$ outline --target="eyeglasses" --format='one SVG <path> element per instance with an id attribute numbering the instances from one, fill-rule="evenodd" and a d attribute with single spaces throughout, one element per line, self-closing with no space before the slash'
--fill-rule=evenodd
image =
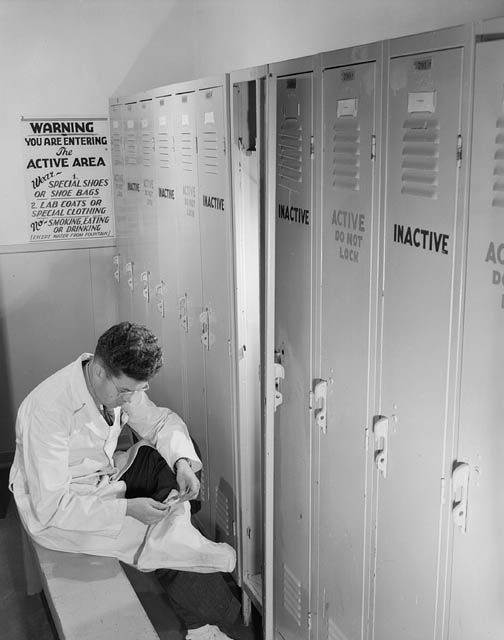
<path id="1" fill-rule="evenodd" d="M 132 395 L 138 392 L 143 392 L 147 391 L 150 387 L 148 381 L 141 387 L 136 389 L 130 390 L 132 389 L 126 389 L 118 387 L 113 380 L 112 377 L 108 377 L 108 378 L 115 388 L 118 396 L 125 396 Z"/>

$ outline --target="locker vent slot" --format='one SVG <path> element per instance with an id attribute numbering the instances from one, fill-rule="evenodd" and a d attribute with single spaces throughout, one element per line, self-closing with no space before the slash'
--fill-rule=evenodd
<path id="1" fill-rule="evenodd" d="M 153 142 L 153 138 L 151 134 L 144 133 L 142 136 L 142 162 L 144 167 L 152 167 L 152 156 L 154 148 Z"/>
<path id="2" fill-rule="evenodd" d="M 329 618 L 328 624 L 328 628 L 327 639 L 330 640 L 348 640 L 347 636 L 342 632 L 332 618 Z"/>
<path id="3" fill-rule="evenodd" d="M 122 138 L 121 134 L 113 133 L 111 137 L 111 150 L 112 162 L 114 166 L 122 164 L 123 159 L 122 156 Z"/>
<path id="4" fill-rule="evenodd" d="M 439 157 L 439 121 L 435 118 L 410 118 L 405 121 L 403 125 L 404 132 L 403 136 L 402 157 L 401 193 L 431 199 L 438 199 Z"/>
<path id="5" fill-rule="evenodd" d="M 504 118 L 502 117 L 497 120 L 496 126 L 498 131 L 495 139 L 496 149 L 494 156 L 495 161 L 493 175 L 494 175 L 493 190 L 494 193 L 492 201 L 492 206 L 495 207 L 504 208 Z"/>
<path id="6" fill-rule="evenodd" d="M 217 131 L 204 131 L 202 136 L 203 166 L 204 175 L 218 175 L 219 171 L 218 144 Z"/>
<path id="7" fill-rule="evenodd" d="M 216 526 L 220 531 L 227 538 L 231 537 L 232 533 L 231 516 L 231 511 L 228 497 L 226 495 L 223 491 L 216 487 Z"/>
<path id="8" fill-rule="evenodd" d="M 128 133 L 126 140 L 126 164 L 131 165 L 137 165 L 137 144 L 136 135 L 133 133 Z"/>
<path id="9" fill-rule="evenodd" d="M 333 151 L 333 187 L 340 188 L 349 189 L 353 191 L 359 191 L 360 187 L 360 126 L 356 118 L 352 117 L 343 121 L 338 121 L 333 128 L 334 133 L 333 140 L 334 144 Z"/>
<path id="10" fill-rule="evenodd" d="M 299 626 L 301 626 L 302 620 L 302 585 L 289 568 L 284 563 L 283 570 L 283 604 L 285 609 L 294 619 Z"/>
<path id="11" fill-rule="evenodd" d="M 159 167 L 162 168 L 170 169 L 174 167 L 172 149 L 170 146 L 170 137 L 168 133 L 164 132 L 158 132 L 158 143 L 159 163 Z"/>
<path id="12" fill-rule="evenodd" d="M 289 120 L 282 123 L 279 133 L 278 150 L 278 164 L 277 169 L 279 180 L 285 180 L 301 184 L 303 179 L 303 168 L 302 153 L 303 149 L 302 128 L 300 124 L 295 120 Z"/>
<path id="13" fill-rule="evenodd" d="M 180 134 L 180 155 L 182 170 L 189 172 L 193 172 L 194 168 L 193 138 L 191 132 L 182 131 Z"/>

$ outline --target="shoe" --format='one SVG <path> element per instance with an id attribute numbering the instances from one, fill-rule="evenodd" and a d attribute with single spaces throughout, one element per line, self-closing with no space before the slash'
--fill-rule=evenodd
<path id="1" fill-rule="evenodd" d="M 186 636 L 186 640 L 232 640 L 231 638 L 220 630 L 218 626 L 214 625 L 207 625 L 194 629 L 189 630 Z"/>

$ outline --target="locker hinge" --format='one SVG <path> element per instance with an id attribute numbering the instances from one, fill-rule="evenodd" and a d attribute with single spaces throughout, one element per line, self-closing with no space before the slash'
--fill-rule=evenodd
<path id="1" fill-rule="evenodd" d="M 233 537 L 236 538 L 237 533 L 236 520 L 235 522 L 233 519 L 232 524 Z"/>
<path id="2" fill-rule="evenodd" d="M 313 134 L 310 138 L 310 155 L 312 159 L 314 155 L 314 137 Z"/>
<path id="3" fill-rule="evenodd" d="M 224 136 L 223 141 L 223 154 L 225 157 L 226 153 L 226 139 Z"/>
<path id="4" fill-rule="evenodd" d="M 195 136 L 195 149 L 197 155 L 198 153 L 198 138 L 199 137 Z"/>
<path id="5" fill-rule="evenodd" d="M 446 501 L 445 492 L 445 485 L 446 487 L 445 478 L 443 477 L 441 477 L 441 493 L 440 500 L 442 505 L 444 505 Z"/>
<path id="6" fill-rule="evenodd" d="M 313 408 L 313 400 L 314 394 L 312 390 L 310 390 L 309 393 L 309 410 L 312 410 Z"/>
<path id="7" fill-rule="evenodd" d="M 457 168 L 461 168 L 463 155 L 463 138 L 461 134 L 460 133 L 457 137 L 457 155 L 456 153 L 457 161 Z"/>
<path id="8" fill-rule="evenodd" d="M 371 139 L 371 160 L 374 161 L 376 160 L 376 135 L 374 134 L 372 134 Z"/>
<path id="9" fill-rule="evenodd" d="M 310 612 L 308 612 L 307 617 L 307 624 L 308 630 L 311 630 L 312 626 L 312 613 Z"/>

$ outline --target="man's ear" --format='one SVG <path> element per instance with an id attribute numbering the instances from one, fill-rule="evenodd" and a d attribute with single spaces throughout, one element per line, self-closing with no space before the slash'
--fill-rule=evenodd
<path id="1" fill-rule="evenodd" d="M 101 381 L 103 381 L 106 377 L 106 371 L 103 365 L 100 361 L 95 359 L 93 362 L 93 369 L 96 377 Z"/>

